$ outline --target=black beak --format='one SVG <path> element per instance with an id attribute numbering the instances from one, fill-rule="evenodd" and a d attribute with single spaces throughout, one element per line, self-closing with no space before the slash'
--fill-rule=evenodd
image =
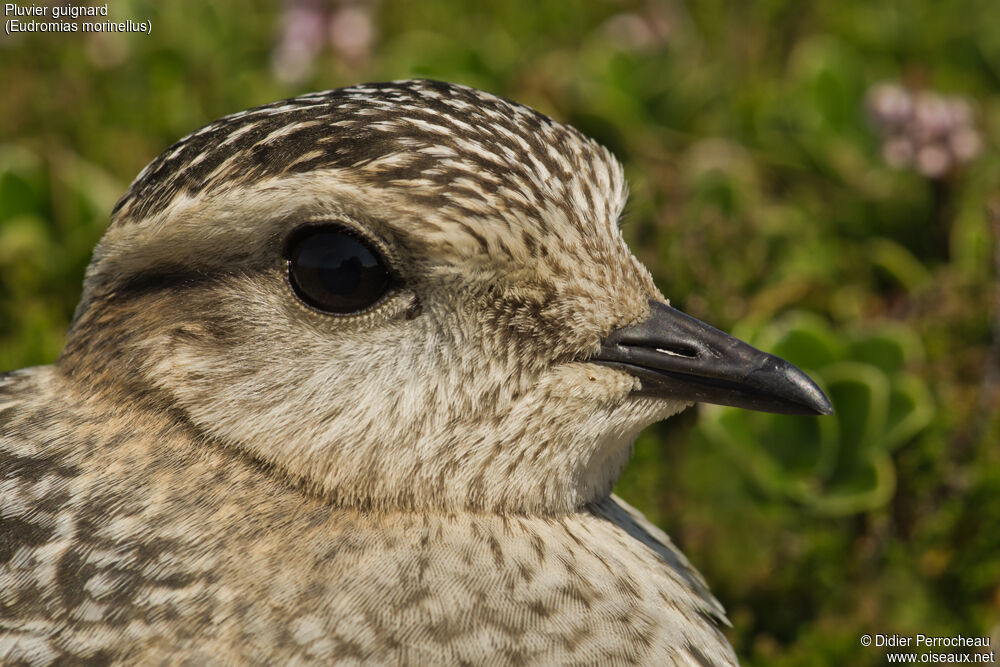
<path id="1" fill-rule="evenodd" d="M 807 415 L 825 415 L 834 412 L 829 399 L 805 373 L 785 360 L 759 350 L 672 307 L 650 299 L 651 312 L 647 319 L 635 325 L 615 330 L 602 342 L 600 350 L 590 361 L 626 371 L 641 380 L 641 395 L 718 404 L 776 413 Z"/>

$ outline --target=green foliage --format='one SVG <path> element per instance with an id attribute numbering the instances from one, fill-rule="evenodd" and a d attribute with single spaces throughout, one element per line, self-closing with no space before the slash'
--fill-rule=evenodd
<path id="1" fill-rule="evenodd" d="M 108 6 L 117 17 L 153 21 L 153 35 L 36 34 L 1 38 L 0 60 L 0 370 L 53 361 L 72 314 L 86 263 L 116 199 L 145 164 L 179 137 L 224 114 L 299 93 L 365 81 L 425 76 L 471 84 L 521 101 L 582 129 L 622 157 L 634 193 L 623 223 L 627 240 L 676 306 L 801 364 L 831 392 L 837 416 L 803 420 L 700 407 L 644 431 L 617 490 L 672 534 L 730 611 L 733 642 L 747 664 L 883 664 L 883 652 L 857 643 L 864 632 L 986 635 L 1000 626 L 1000 342 L 996 256 L 1000 224 L 985 217 L 986 205 L 1000 206 L 1000 65 L 1000 14 L 990 0 L 881 2 L 769 0 L 755 3 L 667 0 L 567 3 L 563 0 L 513 0 L 501 3 L 383 0 L 372 17 L 373 39 L 359 55 L 327 41 L 296 80 L 278 79 L 272 68 L 285 17 L 277 0 L 199 3 L 122 0 Z M 884 79 L 964 97 L 973 105 L 983 147 L 977 160 L 935 181 L 883 162 L 881 140 L 865 116 L 865 94 Z"/>
<path id="2" fill-rule="evenodd" d="M 769 495 L 790 499 L 821 515 L 845 515 L 871 511 L 886 506 L 896 490 L 896 470 L 891 454 L 926 428 L 934 415 L 933 402 L 925 382 L 908 370 L 923 359 L 923 351 L 916 333 L 898 326 L 860 334 L 836 334 L 820 319 L 807 313 L 792 313 L 773 322 L 751 339 L 756 345 L 802 365 L 823 387 L 835 405 L 835 416 L 825 419 L 771 415 L 715 406 L 705 410 L 699 426 L 708 439 L 727 450 Z"/>
<path id="3" fill-rule="evenodd" d="M 103 171 L 71 153 L 56 153 L 44 159 L 27 149 L 14 145 L 0 145 L 0 294 L 0 341 L 0 369 L 50 362 L 61 348 L 65 328 L 75 306 L 83 273 L 96 237 L 106 224 L 106 216 L 115 199 L 119 185 Z"/>

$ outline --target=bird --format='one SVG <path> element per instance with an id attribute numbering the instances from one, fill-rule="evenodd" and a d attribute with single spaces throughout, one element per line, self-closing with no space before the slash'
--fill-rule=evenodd
<path id="1" fill-rule="evenodd" d="M 801 370 L 673 308 L 623 240 L 620 223 L 628 192 L 621 165 L 608 150 L 574 129 L 516 102 L 458 84 L 406 79 L 308 94 L 225 116 L 176 142 L 142 170 L 116 205 L 90 263 L 63 350 L 54 363 L 0 374 L 0 664 L 568 664 L 733 665 L 738 661 L 722 630 L 729 621 L 703 579 L 667 535 L 612 492 L 640 430 L 699 401 L 791 414 L 829 414 L 832 404 Z"/>

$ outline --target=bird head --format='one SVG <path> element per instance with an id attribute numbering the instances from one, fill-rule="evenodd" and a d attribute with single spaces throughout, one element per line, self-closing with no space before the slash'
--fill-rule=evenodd
<path id="1" fill-rule="evenodd" d="M 427 80 L 359 86 L 298 97 L 225 117 L 178 141 L 143 170 L 117 205 L 88 270 L 83 295 L 58 365 L 79 386 L 120 406 L 170 411 L 208 446 L 225 446 L 337 503 L 376 508 L 424 508 L 556 513 L 573 510 L 611 491 L 640 429 L 699 400 L 794 412 L 828 412 L 826 397 L 798 370 L 672 309 L 623 240 L 618 224 L 627 195 L 621 167 L 605 148 L 527 107 L 469 88 Z"/>

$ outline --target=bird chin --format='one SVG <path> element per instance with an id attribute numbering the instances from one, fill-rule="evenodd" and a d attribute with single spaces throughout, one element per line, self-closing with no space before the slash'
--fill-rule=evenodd
<path id="1" fill-rule="evenodd" d="M 689 402 L 654 398 L 633 394 L 628 397 L 620 408 L 617 417 L 619 424 L 628 425 L 621 430 L 629 433 L 627 445 L 630 451 L 632 443 L 641 431 L 655 423 L 666 419 L 681 412 L 693 404 Z"/>
<path id="2" fill-rule="evenodd" d="M 695 402 L 667 399 L 662 399 L 634 394 L 629 397 L 628 402 L 638 414 L 643 415 L 646 419 L 646 425 L 661 421 L 677 414 L 692 406 Z"/>
<path id="3" fill-rule="evenodd" d="M 603 436 L 597 438 L 589 454 L 579 471 L 576 486 L 576 493 L 582 504 L 594 501 L 610 493 L 631 457 L 635 439 L 644 428 L 681 411 L 691 404 L 677 401 L 660 400 L 642 396 L 631 395 L 605 420 Z"/>

